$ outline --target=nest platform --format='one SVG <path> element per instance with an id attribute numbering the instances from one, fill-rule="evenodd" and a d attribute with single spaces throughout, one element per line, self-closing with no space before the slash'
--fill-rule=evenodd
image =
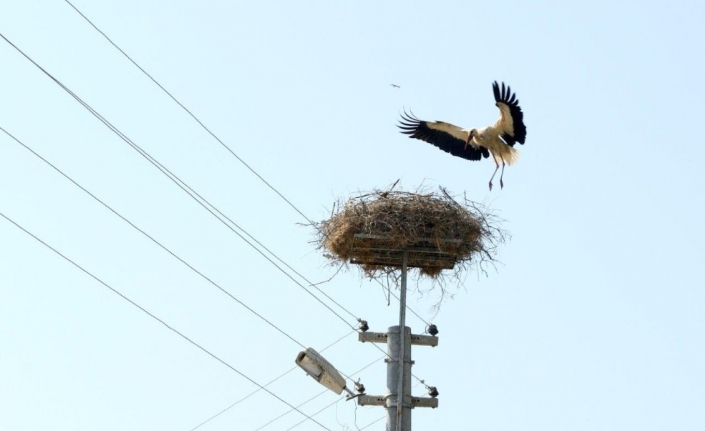
<path id="1" fill-rule="evenodd" d="M 337 204 L 329 219 L 318 224 L 318 246 L 326 251 L 324 255 L 334 263 L 344 262 L 360 265 L 365 273 L 371 277 L 381 273 L 386 274 L 401 267 L 404 252 L 408 252 L 407 267 L 419 269 L 419 274 L 435 278 L 444 270 L 462 269 L 473 263 L 492 260 L 497 242 L 504 239 L 503 232 L 492 224 L 498 221 L 481 206 L 465 199 L 460 202 L 449 195 L 445 189 L 440 188 L 438 192 L 426 193 L 395 191 L 376 191 L 351 198 L 344 203 Z"/>

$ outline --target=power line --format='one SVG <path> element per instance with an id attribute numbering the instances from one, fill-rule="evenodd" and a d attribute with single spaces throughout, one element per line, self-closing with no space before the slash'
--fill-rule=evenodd
<path id="1" fill-rule="evenodd" d="M 100 34 L 116 49 L 156 85 L 178 105 L 190 116 L 209 134 L 240 162 L 281 198 L 310 224 L 315 227 L 315 223 L 309 218 L 287 198 L 267 181 L 227 145 L 190 110 L 183 104 L 169 91 L 119 46 L 103 31 L 94 23 L 80 10 L 68 0 L 64 1 L 87 22 L 92 27 Z M 428 326 L 430 324 L 407 305 L 406 308 Z M 307 280 L 290 267 L 289 268 L 311 285 L 314 285 Z M 398 300 L 400 299 L 390 291 L 391 294 Z"/>
<path id="2" fill-rule="evenodd" d="M 284 261 L 260 243 L 244 229 L 235 223 L 168 169 L 135 143 L 82 99 L 42 67 L 8 39 L 0 32 L 0 37 L 8 43 L 77 101 L 108 128 L 159 170 L 194 200 L 267 260 L 322 305 L 344 322 L 348 326 L 354 329 L 344 318 L 309 290 L 262 251 L 249 241 L 218 215 L 219 214 L 260 245 L 279 261 Z M 355 315 L 334 300 L 322 290 L 297 273 L 302 278 L 346 312 L 356 319 Z"/>
<path id="3" fill-rule="evenodd" d="M 282 334 L 301 347 L 305 348 L 307 347 L 297 340 L 266 318 L 264 317 L 217 283 L 187 262 L 149 234 L 133 223 L 95 195 L 85 188 L 64 172 L 6 130 L 0 125 L 0 130 L 6 134 L 16 142 L 41 160 L 92 198 L 150 240 L 190 269 L 229 297 Z"/>
<path id="4" fill-rule="evenodd" d="M 426 324 L 427 327 L 431 324 L 423 318 L 414 310 L 410 307 L 411 306 L 406 305 L 406 309 L 408 310 L 420 320 Z M 397 301 L 401 302 L 399 297 L 389 289 L 389 292 Z M 374 280 L 384 288 L 388 288 L 388 286 L 384 286 L 384 285 L 379 279 L 375 278 Z"/>
<path id="5" fill-rule="evenodd" d="M 277 420 L 288 414 L 291 410 L 289 410 L 266 423 L 255 430 L 253 431 L 258 431 L 266 427 Z M 310 398 L 297 406 L 297 408 L 301 407 L 311 401 L 326 393 L 328 391 L 326 390 L 325 390 Z M 340 401 L 342 399 L 338 399 L 332 404 L 334 404 Z"/>
<path id="6" fill-rule="evenodd" d="M 312 297 L 350 327 L 356 329 L 341 316 L 276 263 L 268 256 L 222 219 L 220 215 L 226 219 L 286 266 L 355 319 L 356 316 L 292 268 L 231 219 L 224 214 L 148 153 L 134 142 L 60 81 L 47 71 L 1 33 L 0 37 L 3 39 L 77 101 L 108 128 L 159 170 L 194 200 L 250 246 Z M 372 343 L 379 350 L 386 354 L 381 348 Z M 420 381 L 422 380 L 412 374 L 413 377 Z M 420 318 L 416 312 L 411 311 Z M 294 341 L 303 347 L 301 343 Z"/>
<path id="7" fill-rule="evenodd" d="M 93 279 L 155 320 L 190 343 L 191 344 L 210 356 L 253 384 L 259 387 L 283 403 L 292 408 L 304 416 L 309 418 L 321 427 L 329 431 L 331 430 L 306 414 L 254 380 L 196 342 L 135 302 L 96 276 L 68 257 L 57 250 L 41 239 L 1 212 L 0 216 L 49 249 Z"/>
<path id="8" fill-rule="evenodd" d="M 315 416 L 319 414 L 323 411 L 337 404 L 345 398 L 341 398 L 330 404 L 324 407 L 318 411 L 312 414 L 311 417 Z M 358 428 L 359 431 L 361 431 L 378 422 L 386 417 L 387 416 L 384 416 L 368 424 L 361 428 Z M 299 422 L 286 430 L 287 431 L 289 431 L 299 426 L 307 421 L 309 419 L 305 419 L 305 420 Z"/>
<path id="9" fill-rule="evenodd" d="M 384 419 L 385 419 L 386 416 L 384 416 L 370 423 L 359 429 L 359 431 L 361 431 L 380 421 Z"/>
<path id="10" fill-rule="evenodd" d="M 150 74 L 144 69 L 116 44 L 85 15 L 75 6 L 69 0 L 64 0 L 114 47 L 155 84 L 165 93 L 187 113 L 207 132 L 216 140 L 231 154 L 266 185 L 278 195 L 306 220 L 313 225 L 311 220 L 278 190 L 268 182 L 246 162 L 240 157 L 217 136 L 197 117 L 170 92 L 164 87 Z"/>
<path id="11" fill-rule="evenodd" d="M 234 403 L 199 424 L 189 431 L 194 431 L 239 404 L 258 392 L 263 389 L 259 388 L 244 397 L 238 400 Z M 290 369 L 262 386 L 266 387 L 292 372 L 300 368 L 296 366 Z M 328 349 L 334 345 L 341 341 L 352 333 L 357 331 L 352 331 L 320 350 L 322 352 Z"/>
<path id="12" fill-rule="evenodd" d="M 311 415 L 311 417 L 315 416 L 319 414 L 325 410 L 345 399 L 346 398 L 341 398 L 337 400 L 322 408 L 316 412 Z M 289 431 L 301 425 L 307 421 L 305 420 L 304 420 L 297 423 L 286 430 L 287 431 Z"/>
<path id="13" fill-rule="evenodd" d="M 260 245 L 271 254 L 281 261 L 277 256 L 255 239 L 250 234 L 221 212 L 174 174 L 134 142 L 60 81 L 47 71 L 1 33 L 0 37 L 4 40 L 70 95 L 108 128 L 159 170 L 200 205 L 215 217 L 229 229 L 249 245 L 296 284 L 336 316 L 348 326 L 355 330 L 354 325 L 351 325 L 341 316 L 287 272 L 262 251 L 249 241 L 240 233 L 222 219 L 218 214 L 224 217 Z M 302 278 L 353 317 L 356 316 L 339 304 L 319 288 L 297 273 Z M 249 309 L 254 313 L 298 344 L 305 348 L 301 343 L 297 341 L 255 312 Z M 206 277 L 200 274 L 218 287 L 229 296 L 248 308 L 233 296 Z M 374 347 L 386 354 L 380 347 L 373 343 Z M 177 256 L 165 248 L 169 253 L 186 264 Z M 413 377 L 420 381 L 422 380 L 412 374 Z M 157 244 L 162 245 L 153 239 Z"/>
<path id="14" fill-rule="evenodd" d="M 390 354 L 385 351 L 375 343 L 373 342 L 368 343 L 370 344 L 381 352 L 390 360 L 394 360 Z M 420 382 L 420 383 L 425 385 L 425 381 L 419 378 L 411 372 L 412 377 L 413 377 Z M 348 378 L 351 380 L 353 379 Z"/>
<path id="15" fill-rule="evenodd" d="M 259 431 L 282 417 L 287 415 L 293 411 L 293 409 L 290 409 L 256 429 L 255 431 Z M 299 408 L 316 398 L 328 392 L 328 390 L 324 390 L 311 398 L 296 406 L 298 408 Z M 382 359 L 384 359 L 384 356 L 375 360 L 369 364 L 352 374 L 356 374 L 361 372 L 378 362 Z M 338 402 L 343 399 L 340 399 L 329 405 L 323 409 L 313 414 L 312 416 L 316 415 L 327 408 Z M 288 429 L 291 429 L 306 421 L 302 421 L 293 427 Z M 348 380 L 352 380 L 349 376 Z"/>
<path id="16" fill-rule="evenodd" d="M 303 348 L 307 347 L 297 340 L 234 296 L 214 281 L 177 255 L 149 234 L 140 228 L 113 208 L 84 187 L 56 166 L 8 131 L 0 125 L 0 130 L 13 140 L 53 169 L 100 204 L 153 242 L 165 251 L 185 265 L 190 269 L 213 285 L 255 315 L 291 340 Z M 236 402 L 198 425 L 191 430 L 192 431 L 224 413 L 230 409 L 287 374 L 297 369 L 299 367 L 294 367 Z M 358 331 L 354 330 L 320 350 L 322 352 L 341 341 L 351 333 Z M 341 371 L 342 374 L 349 380 L 354 380 L 350 376 Z M 387 356 L 389 355 L 373 343 L 373 345 Z M 353 374 L 362 371 L 376 362 L 376 361 Z"/>

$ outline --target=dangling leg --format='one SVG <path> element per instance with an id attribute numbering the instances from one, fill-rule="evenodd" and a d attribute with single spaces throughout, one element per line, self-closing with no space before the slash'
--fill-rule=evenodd
<path id="1" fill-rule="evenodd" d="M 503 159 L 502 164 L 502 171 L 500 177 L 500 182 L 501 190 L 503 187 L 503 174 L 505 166 L 505 162 Z"/>
<path id="2" fill-rule="evenodd" d="M 489 182 L 489 189 L 491 192 L 493 186 L 492 181 L 496 173 L 499 168 L 499 164 L 496 158 L 494 157 L 492 158 L 494 159 L 496 166 L 496 168 Z"/>

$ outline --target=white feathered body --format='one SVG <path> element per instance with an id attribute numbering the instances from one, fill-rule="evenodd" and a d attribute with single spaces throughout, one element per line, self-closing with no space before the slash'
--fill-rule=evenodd
<path id="1" fill-rule="evenodd" d="M 473 135 L 472 143 L 480 147 L 487 148 L 495 161 L 500 164 L 503 160 L 507 165 L 511 165 L 518 160 L 520 153 L 518 150 L 506 144 L 500 137 L 500 132 L 496 126 L 489 126 L 481 129 L 475 129 L 476 131 Z"/>

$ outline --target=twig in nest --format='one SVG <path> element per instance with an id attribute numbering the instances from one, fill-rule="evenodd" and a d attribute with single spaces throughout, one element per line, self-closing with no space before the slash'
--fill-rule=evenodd
<path id="1" fill-rule="evenodd" d="M 448 291 L 448 282 L 452 280 L 462 286 L 463 275 L 472 269 L 487 275 L 486 266 L 495 266 L 499 245 L 506 241 L 508 234 L 499 227 L 503 221 L 483 205 L 471 201 L 463 196 L 460 200 L 441 187 L 438 192 L 431 192 L 420 187 L 414 192 L 395 190 L 398 180 L 388 189 L 374 191 L 352 197 L 345 202 L 335 202 L 330 219 L 316 224 L 318 249 L 324 249 L 324 256 L 334 264 L 359 263 L 366 277 L 398 286 L 399 282 L 398 272 L 401 265 L 400 253 L 404 250 L 408 251 L 410 269 L 414 268 L 417 280 L 425 276 L 433 281 L 433 288 L 440 287 L 442 299 L 451 295 Z"/>

